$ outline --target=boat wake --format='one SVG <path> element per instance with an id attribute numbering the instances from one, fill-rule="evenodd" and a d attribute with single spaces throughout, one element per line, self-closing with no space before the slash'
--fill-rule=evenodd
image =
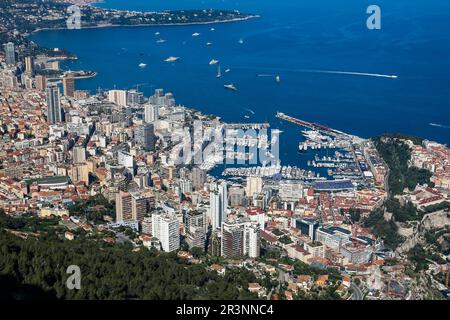
<path id="1" fill-rule="evenodd" d="M 255 67 L 234 67 L 235 69 L 248 70 L 262 71 L 271 72 L 276 72 L 276 73 L 280 72 L 301 73 L 317 73 L 326 74 L 347 75 L 373 77 L 389 78 L 396 79 L 400 76 L 396 75 L 392 75 L 373 73 L 356 72 L 350 71 L 329 70 L 311 69 L 301 69 L 279 68 Z M 267 74 L 257 74 L 257 76 L 270 76 Z"/>
<path id="2" fill-rule="evenodd" d="M 450 126 L 439 124 L 433 123 L 429 123 L 430 126 L 437 127 L 441 128 L 450 129 Z"/>
<path id="3" fill-rule="evenodd" d="M 248 108 L 243 108 L 244 110 L 249 112 L 253 115 L 256 113 L 252 110 Z"/>
<path id="4" fill-rule="evenodd" d="M 322 73 L 331 74 L 351 75 L 362 76 L 374 77 L 393 78 L 398 78 L 398 76 L 396 75 L 387 75 L 383 74 L 367 73 L 358 72 L 342 71 L 322 70 L 304 70 L 304 72 Z"/>

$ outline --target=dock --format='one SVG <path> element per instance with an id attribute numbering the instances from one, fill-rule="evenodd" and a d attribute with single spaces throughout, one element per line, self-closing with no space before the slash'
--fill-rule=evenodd
<path id="1" fill-rule="evenodd" d="M 287 115 L 281 112 L 277 112 L 276 117 L 278 118 L 295 124 L 301 126 L 314 130 L 325 133 L 326 134 L 335 136 L 337 135 L 341 135 L 346 134 L 342 132 L 325 126 L 317 123 L 314 123 L 295 118 Z"/>

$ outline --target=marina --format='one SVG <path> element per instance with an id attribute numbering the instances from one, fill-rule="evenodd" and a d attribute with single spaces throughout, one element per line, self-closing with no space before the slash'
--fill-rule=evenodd
<path id="1" fill-rule="evenodd" d="M 294 166 L 287 166 L 273 165 L 271 166 L 266 166 L 231 168 L 227 168 L 223 171 L 222 176 L 239 177 L 248 177 L 253 176 L 265 178 L 274 178 L 277 176 L 282 179 L 301 180 L 309 181 L 318 180 L 326 180 L 326 178 L 322 177 L 317 173 L 312 172 L 314 171 L 302 169 Z"/>

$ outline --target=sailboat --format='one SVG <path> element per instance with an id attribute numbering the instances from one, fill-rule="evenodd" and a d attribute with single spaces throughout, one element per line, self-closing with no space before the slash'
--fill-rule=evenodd
<path id="1" fill-rule="evenodd" d="M 218 68 L 218 72 L 216 78 L 221 78 L 222 76 L 221 72 L 221 68 L 219 64 Z"/>

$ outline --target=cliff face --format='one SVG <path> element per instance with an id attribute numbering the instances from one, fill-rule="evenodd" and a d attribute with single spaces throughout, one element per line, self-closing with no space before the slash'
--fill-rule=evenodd
<path id="1" fill-rule="evenodd" d="M 417 226 L 415 226 L 413 231 L 411 235 L 405 240 L 405 242 L 396 249 L 396 253 L 399 254 L 405 253 L 418 244 L 423 244 L 425 240 L 423 237 L 425 233 L 430 230 L 435 229 L 442 228 L 446 226 L 450 226 L 450 213 L 445 211 L 437 211 L 437 212 L 426 214 Z"/>

